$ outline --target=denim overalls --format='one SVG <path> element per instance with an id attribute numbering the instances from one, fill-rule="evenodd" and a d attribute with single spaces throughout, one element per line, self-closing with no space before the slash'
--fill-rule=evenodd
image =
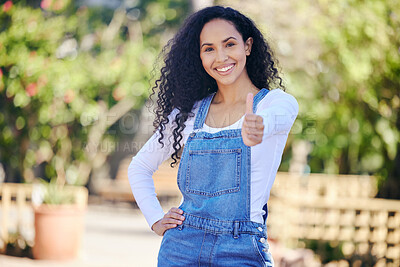
<path id="1" fill-rule="evenodd" d="M 185 218 L 183 224 L 166 231 L 163 237 L 158 257 L 158 266 L 164 267 L 171 266 L 273 266 L 273 259 L 268 249 L 266 225 L 250 221 L 251 149 L 242 142 L 241 129 L 230 129 L 212 133 L 201 131 L 211 102 L 215 93 L 203 98 L 195 119 L 193 132 L 189 136 L 183 150 L 178 172 L 178 186 L 183 195 L 183 201 L 179 208 L 183 210 Z M 254 113 L 258 103 L 269 91 L 264 88 L 254 96 L 253 109 Z"/>

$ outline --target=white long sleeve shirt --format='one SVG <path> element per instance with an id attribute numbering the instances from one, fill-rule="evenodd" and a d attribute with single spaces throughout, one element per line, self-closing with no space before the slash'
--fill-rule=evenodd
<path id="1" fill-rule="evenodd" d="M 280 89 L 273 89 L 258 103 L 255 114 L 259 115 L 263 118 L 264 128 L 264 135 L 261 143 L 251 147 L 251 210 L 250 214 L 251 220 L 259 223 L 263 223 L 263 216 L 265 212 L 262 209 L 264 205 L 268 201 L 271 188 L 274 182 L 277 171 L 281 162 L 282 154 L 291 128 L 297 116 L 299 109 L 298 103 L 294 97 Z M 156 131 L 133 158 L 128 169 L 128 175 L 131 188 L 136 201 L 140 209 L 144 215 L 150 227 L 165 215 L 156 196 L 154 184 L 152 177 L 153 173 L 157 170 L 160 164 L 171 156 L 174 151 L 172 146 L 173 138 L 172 131 L 176 126 L 173 119 L 179 110 L 174 109 L 169 116 L 169 121 L 164 132 L 164 146 L 162 147 L 157 140 L 160 134 Z M 183 132 L 183 144 L 185 144 L 189 134 L 193 131 L 194 121 L 197 114 L 201 101 L 197 101 L 191 111 L 196 115 L 187 119 L 186 123 L 186 127 Z M 231 125 L 223 128 L 213 128 L 204 124 L 201 130 L 212 133 L 229 129 L 240 129 L 242 126 L 244 115 L 238 121 Z"/>

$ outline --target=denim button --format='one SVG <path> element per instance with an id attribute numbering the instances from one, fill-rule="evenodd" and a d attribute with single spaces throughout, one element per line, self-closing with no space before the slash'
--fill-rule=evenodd
<path id="1" fill-rule="evenodd" d="M 261 227 L 256 228 L 261 232 L 263 232 L 263 228 Z"/>
<path id="2" fill-rule="evenodd" d="M 268 250 L 269 249 L 265 248 L 261 251 L 266 252 L 268 252 Z"/>
<path id="3" fill-rule="evenodd" d="M 262 237 L 263 238 L 260 238 L 259 242 L 264 243 L 265 243 L 266 239 Z"/>

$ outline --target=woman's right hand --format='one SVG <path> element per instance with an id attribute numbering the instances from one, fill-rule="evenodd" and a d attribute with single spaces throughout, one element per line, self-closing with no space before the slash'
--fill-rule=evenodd
<path id="1" fill-rule="evenodd" d="M 181 225 L 185 217 L 180 214 L 183 214 L 183 210 L 173 207 L 165 214 L 163 218 L 156 222 L 152 225 L 152 230 L 157 234 L 161 236 L 163 236 L 166 230 L 177 227 L 177 225 Z"/>

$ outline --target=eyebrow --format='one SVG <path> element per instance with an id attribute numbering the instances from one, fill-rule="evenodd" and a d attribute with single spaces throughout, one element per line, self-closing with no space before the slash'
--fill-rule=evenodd
<path id="1" fill-rule="evenodd" d="M 224 43 L 231 39 L 233 39 L 237 40 L 235 37 L 231 36 L 227 38 L 222 41 L 221 43 Z M 206 45 L 212 45 L 212 43 L 203 43 L 201 46 L 201 48 Z"/>

